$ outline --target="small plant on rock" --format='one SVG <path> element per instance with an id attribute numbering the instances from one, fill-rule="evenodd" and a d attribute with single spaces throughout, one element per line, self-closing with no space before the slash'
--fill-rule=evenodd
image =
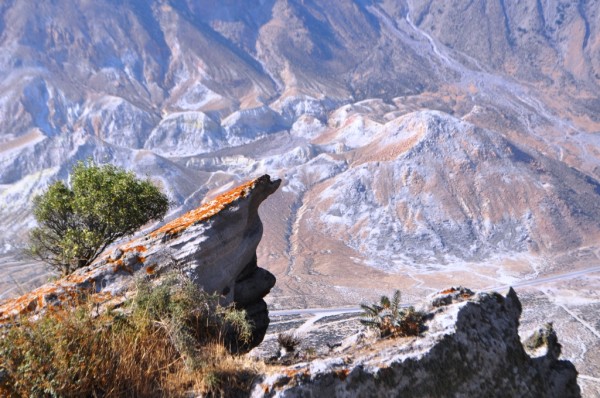
<path id="1" fill-rule="evenodd" d="M 361 308 L 365 311 L 359 321 L 368 327 L 378 329 L 381 337 L 394 337 L 417 336 L 423 331 L 424 314 L 411 307 L 403 309 L 400 305 L 400 301 L 401 295 L 399 290 L 396 290 L 391 300 L 388 296 L 381 296 L 379 303 L 375 303 L 371 305 L 361 304 Z"/>
<path id="2" fill-rule="evenodd" d="M 300 339 L 296 335 L 289 333 L 279 333 L 277 340 L 279 345 L 281 349 L 285 350 L 286 353 L 290 353 L 294 352 L 300 343 Z"/>

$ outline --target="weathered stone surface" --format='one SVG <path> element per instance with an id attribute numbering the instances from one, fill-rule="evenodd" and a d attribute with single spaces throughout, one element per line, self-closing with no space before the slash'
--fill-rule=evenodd
<path id="1" fill-rule="evenodd" d="M 504 296 L 497 293 L 472 294 L 465 288 L 452 288 L 435 295 L 426 309 L 431 315 L 427 323 L 427 330 L 421 337 L 378 340 L 363 334 L 351 344 L 343 344 L 328 357 L 279 369 L 265 376 L 255 384 L 252 397 L 495 397 L 580 397 L 580 390 L 577 381 L 577 371 L 571 362 L 559 360 L 560 347 L 553 332 L 544 331 L 535 346 L 549 345 L 543 355 L 530 357 L 521 344 L 518 333 L 521 304 L 513 289 Z"/>
<path id="2" fill-rule="evenodd" d="M 91 294 L 91 299 L 100 303 L 121 301 L 131 289 L 137 275 L 153 275 L 157 278 L 175 268 L 184 272 L 208 293 L 216 292 L 222 295 L 224 304 L 235 302 L 238 308 L 248 308 L 249 317 L 257 326 L 257 332 L 253 339 L 254 345 L 261 342 L 268 325 L 268 310 L 262 298 L 268 293 L 275 283 L 275 276 L 256 265 L 256 248 L 262 236 L 263 228 L 258 213 L 258 206 L 280 186 L 280 180 L 272 181 L 267 174 L 224 194 L 196 209 L 143 236 L 108 250 L 91 265 L 53 283 L 47 284 L 18 298 L 0 304 L 0 321 L 6 321 L 23 314 L 44 312 L 48 307 L 77 302 L 82 294 Z"/>
<path id="3" fill-rule="evenodd" d="M 270 319 L 268 315 L 268 308 L 266 302 L 262 299 L 261 299 L 245 307 L 248 319 L 252 320 L 253 324 L 253 333 L 252 340 L 247 347 L 242 347 L 242 351 L 254 347 L 261 343 L 264 338 L 270 322 Z"/>
<path id="4" fill-rule="evenodd" d="M 234 293 L 234 300 L 237 304 L 242 306 L 250 304 L 258 298 L 264 297 L 274 285 L 276 280 L 273 274 L 262 268 L 257 268 L 247 277 L 241 280 L 237 280 L 236 283 Z"/>

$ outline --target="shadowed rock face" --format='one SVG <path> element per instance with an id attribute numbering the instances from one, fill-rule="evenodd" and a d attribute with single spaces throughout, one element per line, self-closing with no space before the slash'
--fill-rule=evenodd
<path id="1" fill-rule="evenodd" d="M 126 295 L 132 288 L 136 277 L 142 275 L 154 275 L 157 279 L 175 268 L 183 271 L 207 292 L 222 294 L 224 304 L 235 302 L 238 308 L 246 309 L 250 320 L 256 325 L 252 344 L 257 345 L 262 340 L 269 322 L 267 307 L 263 298 L 275 284 L 275 277 L 266 270 L 257 266 L 256 249 L 262 236 L 263 228 L 258 213 L 258 206 L 279 187 L 281 180 L 272 181 L 268 174 L 239 186 L 196 209 L 143 236 L 108 250 L 91 265 L 55 282 L 43 286 L 21 297 L 4 302 L 0 307 L 0 321 L 7 321 L 16 316 L 29 313 L 40 313 L 52 306 L 58 306 L 75 301 L 83 294 L 91 293 L 91 299 L 103 303 L 123 301 Z"/>
<path id="2" fill-rule="evenodd" d="M 351 336 L 329 357 L 280 369 L 258 381 L 252 396 L 285 397 L 455 397 L 581 397 L 577 379 L 577 371 L 571 362 L 558 359 L 561 347 L 552 328 L 541 331 L 526 343 L 527 348 L 536 348 L 535 352 L 527 352 L 521 342 L 518 332 L 519 320 L 522 310 L 521 304 L 514 290 L 510 289 L 506 297 L 496 293 L 475 293 L 463 288 L 452 288 L 434 295 L 427 309 L 430 318 L 426 323 L 427 329 L 422 336 L 377 341 L 364 335 Z"/>

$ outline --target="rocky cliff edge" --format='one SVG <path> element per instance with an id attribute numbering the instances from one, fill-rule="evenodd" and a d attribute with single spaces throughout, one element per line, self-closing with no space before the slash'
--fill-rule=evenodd
<path id="1" fill-rule="evenodd" d="M 550 326 L 543 328 L 522 344 L 518 332 L 521 304 L 514 290 L 510 289 L 505 296 L 497 293 L 475 293 L 463 288 L 453 288 L 436 294 L 424 309 L 427 314 L 426 330 L 422 336 L 392 339 L 378 339 L 368 333 L 361 333 L 349 337 L 331 354 L 324 358 L 272 370 L 254 385 L 252 397 L 495 397 L 581 397 L 577 379 L 577 372 L 571 361 L 559 360 L 560 350 L 556 335 Z"/>
<path id="2" fill-rule="evenodd" d="M 75 304 L 85 295 L 102 305 L 116 305 L 124 300 L 135 285 L 136 276 L 152 276 L 158 278 L 172 270 L 177 269 L 186 274 L 207 292 L 222 294 L 224 304 L 235 303 L 237 308 L 245 309 L 255 327 L 251 347 L 259 344 L 263 338 L 269 323 L 267 306 L 263 298 L 275 284 L 275 277 L 268 271 L 257 266 L 256 249 L 262 236 L 263 228 L 258 213 L 258 206 L 280 186 L 280 180 L 271 180 L 267 174 L 241 185 L 188 213 L 145 235 L 107 250 L 94 263 L 54 282 L 49 283 L 22 296 L 0 304 L 0 322 L 7 322 L 19 315 L 41 313 L 66 304 Z"/>

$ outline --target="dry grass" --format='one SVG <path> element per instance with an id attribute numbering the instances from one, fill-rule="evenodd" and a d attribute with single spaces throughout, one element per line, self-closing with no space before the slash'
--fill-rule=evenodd
<path id="1" fill-rule="evenodd" d="M 300 338 L 294 334 L 288 333 L 280 333 L 277 338 L 277 341 L 280 347 L 284 349 L 288 353 L 294 352 L 300 343 Z"/>
<path id="2" fill-rule="evenodd" d="M 219 307 L 216 298 L 197 290 L 191 282 L 175 276 L 156 288 L 142 283 L 137 295 L 123 311 L 97 314 L 93 306 L 83 306 L 75 310 L 57 310 L 38 320 L 23 317 L 15 325 L 0 332 L 0 396 L 121 397 L 175 397 L 201 393 L 207 396 L 240 396 L 246 394 L 260 366 L 247 358 L 230 355 L 224 344 L 233 333 L 240 339 L 248 338 L 249 324 L 239 324 L 244 315 L 234 309 Z"/>

